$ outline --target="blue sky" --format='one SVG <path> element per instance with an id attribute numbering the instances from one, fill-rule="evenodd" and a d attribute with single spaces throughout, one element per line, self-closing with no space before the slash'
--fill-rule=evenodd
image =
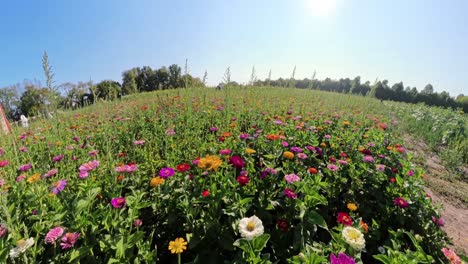
<path id="1" fill-rule="evenodd" d="M 232 79 L 241 82 L 248 81 L 252 67 L 255 66 L 258 78 L 264 79 L 271 68 L 273 78 L 290 76 L 296 64 L 296 77 L 309 77 L 316 70 L 318 79 L 362 76 L 362 80 L 388 79 L 390 83 L 403 81 L 405 86 L 415 86 L 420 90 L 428 83 L 432 83 L 436 91 L 448 91 L 453 96 L 468 92 L 466 77 L 468 69 L 468 1 L 462 0 L 441 1 L 435 0 L 395 0 L 391 1 L 369 0 L 240 0 L 236 1 L 202 0 L 197 1 L 115 0 L 87 0 L 73 1 L 51 0 L 17 0 L 2 2 L 0 17 L 0 87 L 35 78 L 45 84 L 40 60 L 43 52 L 47 50 L 55 75 L 56 83 L 111 79 L 121 81 L 121 72 L 135 66 L 149 65 L 153 68 L 176 63 L 183 67 L 188 57 L 190 74 L 201 77 L 206 69 L 209 84 L 218 84 L 227 67 L 231 67 Z"/>

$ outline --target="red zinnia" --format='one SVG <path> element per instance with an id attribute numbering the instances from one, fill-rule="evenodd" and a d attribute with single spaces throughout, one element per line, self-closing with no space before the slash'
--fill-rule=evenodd
<path id="1" fill-rule="evenodd" d="M 249 179 L 247 175 L 241 175 L 237 177 L 237 182 L 242 186 L 244 186 L 249 183 Z"/>
<path id="2" fill-rule="evenodd" d="M 203 190 L 205 191 L 202 191 L 202 196 L 205 197 L 209 196 L 210 194 L 211 193 L 207 190 Z"/>
<path id="3" fill-rule="evenodd" d="M 183 163 L 185 164 L 180 164 L 176 166 L 177 171 L 181 173 L 182 173 L 190 169 L 190 165 Z"/>
<path id="4" fill-rule="evenodd" d="M 239 169 L 243 168 L 245 165 L 245 163 L 243 159 L 239 156 L 233 156 L 229 159 L 228 163 Z"/>
<path id="5" fill-rule="evenodd" d="M 318 172 L 319 171 L 315 168 L 312 167 L 308 168 L 308 172 L 312 174 L 317 174 Z"/>
<path id="6" fill-rule="evenodd" d="M 342 212 L 338 212 L 337 221 L 338 222 L 346 226 L 351 226 L 353 222 L 352 223 L 352 219 L 349 214 Z"/>
<path id="7" fill-rule="evenodd" d="M 287 232 L 289 228 L 288 226 L 288 222 L 287 221 L 282 219 L 278 219 L 276 225 L 277 223 L 277 227 L 284 232 Z"/>

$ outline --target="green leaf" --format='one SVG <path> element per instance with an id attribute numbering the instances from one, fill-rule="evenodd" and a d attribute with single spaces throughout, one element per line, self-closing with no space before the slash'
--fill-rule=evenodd
<path id="1" fill-rule="evenodd" d="M 269 239 L 270 239 L 270 235 L 268 234 L 263 234 L 257 237 L 252 240 L 252 244 L 254 249 L 254 251 L 258 253 L 262 251 L 262 250 L 266 245 Z"/>
<path id="2" fill-rule="evenodd" d="M 313 210 L 310 210 L 308 214 L 308 219 L 307 219 L 310 224 L 315 224 L 324 229 L 328 230 L 328 227 L 325 220 L 324 219 L 319 213 Z"/>
<path id="3" fill-rule="evenodd" d="M 232 244 L 235 246 L 242 249 L 245 252 L 250 252 L 250 247 L 249 242 L 245 239 L 242 238 L 237 240 Z"/>

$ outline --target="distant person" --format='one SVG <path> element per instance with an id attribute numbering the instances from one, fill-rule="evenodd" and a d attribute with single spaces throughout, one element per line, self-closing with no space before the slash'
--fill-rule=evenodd
<path id="1" fill-rule="evenodd" d="M 20 118 L 20 122 L 22 127 L 25 128 L 29 127 L 28 120 L 29 119 L 25 117 L 27 116 L 21 115 Z"/>
<path id="2" fill-rule="evenodd" d="M 221 83 L 219 84 L 218 84 L 216 88 L 217 90 L 221 90 L 223 86 Z"/>

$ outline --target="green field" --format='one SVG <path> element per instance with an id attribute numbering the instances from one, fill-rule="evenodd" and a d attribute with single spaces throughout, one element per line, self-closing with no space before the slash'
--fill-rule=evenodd
<path id="1" fill-rule="evenodd" d="M 468 122 L 466 114 L 444 109 L 385 102 L 366 97 L 309 90 L 266 87 L 226 88 L 220 91 L 208 88 L 168 90 L 126 96 L 119 100 L 99 103 L 80 109 L 57 114 L 53 120 L 35 120 L 28 129 L 16 127 L 12 135 L 0 137 L 0 262 L 31 263 L 326 263 L 336 256 L 352 258 L 357 263 L 427 263 L 447 261 L 442 251 L 450 241 L 440 227 L 440 215 L 424 191 L 423 168 L 415 165 L 401 136 L 407 133 L 420 136 L 434 149 L 441 152 L 452 172 L 446 177 L 466 183 L 462 168 L 466 166 Z"/>

